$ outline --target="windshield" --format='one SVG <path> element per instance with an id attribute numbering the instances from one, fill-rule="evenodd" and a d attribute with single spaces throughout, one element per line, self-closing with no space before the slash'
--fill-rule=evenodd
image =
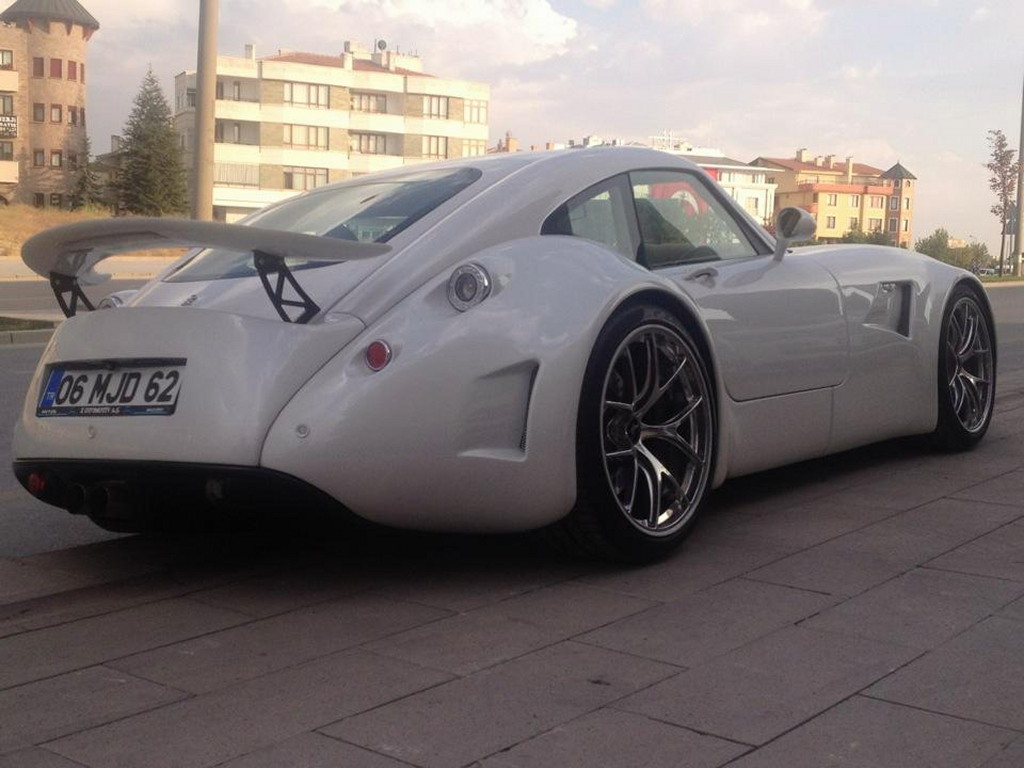
<path id="1" fill-rule="evenodd" d="M 324 236 L 353 241 L 384 243 L 477 180 L 482 174 L 477 168 L 419 170 L 385 179 L 356 182 L 306 193 L 248 216 L 243 223 L 257 227 Z M 167 278 L 167 282 L 186 282 L 251 276 L 256 274 L 251 254 L 221 249 L 203 249 Z M 288 259 L 287 264 L 293 270 L 323 266 L 331 262 Z"/>

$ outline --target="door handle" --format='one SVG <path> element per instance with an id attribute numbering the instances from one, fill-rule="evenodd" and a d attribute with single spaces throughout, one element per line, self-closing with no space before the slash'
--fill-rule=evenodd
<path id="1" fill-rule="evenodd" d="M 718 276 L 718 271 L 713 267 L 708 266 L 698 269 L 686 276 L 685 280 L 690 281 L 694 281 L 707 278 L 712 280 Z"/>

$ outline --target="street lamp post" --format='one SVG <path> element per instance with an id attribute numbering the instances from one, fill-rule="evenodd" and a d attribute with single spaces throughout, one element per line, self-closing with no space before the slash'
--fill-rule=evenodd
<path id="1" fill-rule="evenodd" d="M 213 218 L 212 192 L 213 188 L 215 113 L 216 79 L 216 55 L 218 12 L 218 0 L 200 0 L 200 14 L 196 82 L 196 109 L 193 200 L 192 219 L 208 221 Z"/>
<path id="2" fill-rule="evenodd" d="M 1017 156 L 1018 164 L 1018 174 L 1016 194 L 1017 211 L 1014 241 L 1014 258 L 1017 276 L 1021 276 L 1022 264 L 1022 257 L 1024 257 L 1024 162 L 1021 161 L 1024 157 L 1024 88 L 1022 88 L 1020 142 Z"/>

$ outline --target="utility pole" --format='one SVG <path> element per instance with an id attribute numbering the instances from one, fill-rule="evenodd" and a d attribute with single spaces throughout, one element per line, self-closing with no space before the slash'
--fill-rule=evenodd
<path id="1" fill-rule="evenodd" d="M 1018 164 L 1018 174 L 1016 194 L 1017 210 L 1013 252 L 1017 276 L 1021 276 L 1022 268 L 1022 257 L 1024 257 L 1024 162 L 1021 161 L 1024 157 L 1024 88 L 1022 88 L 1021 113 L 1021 123 L 1020 142 L 1017 156 Z"/>
<path id="2" fill-rule="evenodd" d="M 216 82 L 216 58 L 218 11 L 218 0 L 200 0 L 200 13 L 196 81 L 196 120 L 194 136 L 195 144 L 194 158 L 192 219 L 208 221 L 213 219 L 212 189 L 213 185 Z"/>

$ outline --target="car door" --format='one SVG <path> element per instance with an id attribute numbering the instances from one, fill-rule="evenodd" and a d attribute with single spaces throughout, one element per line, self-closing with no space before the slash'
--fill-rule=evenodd
<path id="1" fill-rule="evenodd" d="M 629 173 L 641 241 L 636 258 L 646 267 L 673 280 L 699 305 L 715 345 L 717 364 L 729 396 L 738 402 L 837 386 L 847 377 L 849 343 L 838 284 L 829 272 L 796 251 L 777 261 L 730 201 L 698 173 L 678 170 L 652 170 Z"/>

